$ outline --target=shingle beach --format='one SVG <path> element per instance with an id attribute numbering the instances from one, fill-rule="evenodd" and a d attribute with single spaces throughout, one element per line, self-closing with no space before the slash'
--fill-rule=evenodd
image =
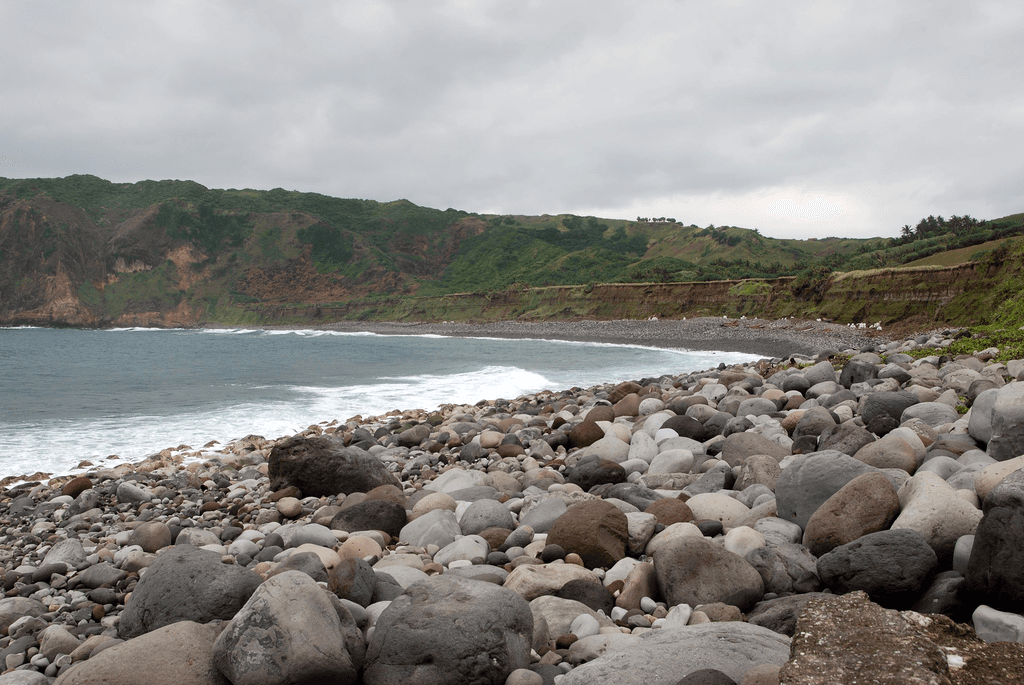
<path id="1" fill-rule="evenodd" d="M 996 362 L 997 350 L 959 358 L 947 354 L 955 329 L 891 341 L 878 329 L 804 321 L 698 319 L 686 321 L 460 324 L 373 324 L 324 327 L 372 332 L 559 339 L 751 352 L 765 358 L 745 365 L 442 407 L 436 411 L 397 408 L 383 417 L 324 417 L 295 436 L 247 436 L 227 445 L 161 447 L 139 464 L 90 465 L 72 475 L 36 480 L 26 473 L 0 493 L 0 668 L 0 685 L 57 683 L 292 684 L 622 684 L 1021 683 L 1024 674 L 1024 360 Z"/>

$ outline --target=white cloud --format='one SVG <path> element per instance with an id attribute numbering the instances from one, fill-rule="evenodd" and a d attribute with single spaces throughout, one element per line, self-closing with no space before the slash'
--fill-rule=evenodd
<path id="1" fill-rule="evenodd" d="M 0 0 L 0 61 L 19 67 L 0 72 L 0 175 L 55 176 L 87 172 L 117 181 L 188 177 L 212 187 L 281 187 L 384 200 L 404 197 L 423 205 L 477 211 L 675 216 L 688 222 L 749 226 L 771 236 L 890 235 L 927 214 L 999 216 L 1024 210 L 1024 92 L 1015 86 L 1024 79 L 1024 6 L 1012 1 L 952 2 L 716 3 L 694 2 L 401 2 L 397 0 L 323 2 L 23 3 Z"/>

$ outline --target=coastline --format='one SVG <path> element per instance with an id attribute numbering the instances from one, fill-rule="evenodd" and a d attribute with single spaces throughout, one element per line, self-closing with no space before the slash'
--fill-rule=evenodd
<path id="1" fill-rule="evenodd" d="M 266 330 L 307 329 L 357 333 L 366 332 L 384 335 L 438 335 L 454 337 L 490 337 L 510 339 L 536 339 L 617 344 L 706 351 L 715 350 L 746 353 L 781 358 L 796 354 L 812 356 L 828 351 L 855 349 L 891 342 L 884 332 L 852 328 L 843 324 L 795 319 L 736 319 L 713 317 L 687 319 L 546 321 L 542 322 L 507 321 L 484 323 L 439 322 L 435 323 L 403 322 L 335 322 L 314 326 L 257 326 Z"/>
<path id="2" fill-rule="evenodd" d="M 858 330 L 842 324 L 794 319 L 735 319 L 715 317 L 685 319 L 639 320 L 590 320 L 534 322 L 508 321 L 484 323 L 440 322 L 332 322 L 317 326 L 241 326 L 237 328 L 257 330 L 317 330 L 385 335 L 436 335 L 445 337 L 555 340 L 705 351 L 739 352 L 769 358 L 786 359 L 793 355 L 817 356 L 885 344 L 891 340 L 878 331 Z M 12 473 L 0 476 L 0 487 L 10 488 L 26 482 L 67 478 L 101 466 L 98 462 L 89 465 L 51 473 Z M 227 448 L 244 437 L 239 435 L 211 450 L 195 445 L 184 452 L 171 445 L 150 445 L 150 455 L 164 453 L 192 454 L 185 461 L 200 459 Z M 150 457 L 107 458 L 104 465 L 136 464 Z M 349 417 L 331 416 L 308 416 L 308 424 L 342 421 Z M 388 412 L 407 412 L 413 407 L 392 406 Z M 265 435 L 266 440 L 277 441 L 290 435 Z M 234 327 L 219 325 L 199 327 L 214 329 Z M 692 372 L 713 371 L 710 367 Z M 380 417 L 367 415 L 364 420 Z"/>

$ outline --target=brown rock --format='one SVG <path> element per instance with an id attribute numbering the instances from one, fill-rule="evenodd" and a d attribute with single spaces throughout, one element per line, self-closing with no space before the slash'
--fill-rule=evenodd
<path id="1" fill-rule="evenodd" d="M 713 622 L 743 621 L 743 615 L 739 608 L 733 605 L 720 602 L 699 605 L 693 610 L 703 612 Z"/>
<path id="2" fill-rule="evenodd" d="M 626 381 L 619 384 L 609 392 L 607 400 L 613 404 L 613 405 L 621 400 L 630 394 L 637 394 L 642 388 L 638 383 L 631 381 Z"/>
<path id="3" fill-rule="evenodd" d="M 497 550 L 505 541 L 513 531 L 505 528 L 490 527 L 476 534 L 486 540 L 492 550 Z"/>
<path id="4" fill-rule="evenodd" d="M 65 484 L 62 488 L 62 495 L 70 496 L 74 498 L 86 490 L 92 488 L 92 480 L 85 476 L 77 476 Z"/>
<path id="5" fill-rule="evenodd" d="M 604 431 L 594 422 L 589 420 L 585 420 L 572 428 L 569 433 L 570 444 L 574 447 L 580 448 L 589 446 L 604 437 Z"/>
<path id="6" fill-rule="evenodd" d="M 391 484 L 385 484 L 374 488 L 365 493 L 365 500 L 385 500 L 394 502 L 404 507 L 406 506 L 406 498 L 404 492 L 399 488 Z"/>
<path id="7" fill-rule="evenodd" d="M 603 421 L 614 421 L 615 415 L 614 410 L 611 405 L 599 404 L 590 409 L 587 413 L 586 417 L 586 421 L 592 422 Z"/>
<path id="8" fill-rule="evenodd" d="M 880 469 L 895 468 L 905 471 L 910 474 L 914 473 L 917 467 L 917 456 L 913 448 L 903 440 L 898 438 L 884 438 L 861 447 L 854 455 L 855 459 Z"/>
<path id="9" fill-rule="evenodd" d="M 880 685 L 930 684 L 939 685 L 1008 685 L 1021 682 L 1020 674 L 1024 671 L 1024 645 L 1006 642 L 986 644 L 977 639 L 969 626 L 956 624 L 944 616 L 887 610 L 869 601 L 862 591 L 840 596 L 822 595 L 809 601 L 798 619 L 791 649 L 792 656 L 778 673 L 781 685 L 831 685 L 835 683 L 876 683 Z M 962 663 L 963 667 L 951 667 L 951 663 Z"/>
<path id="10" fill-rule="evenodd" d="M 867 534 L 889 528 L 900 512 L 900 502 L 896 491 L 890 480 L 880 471 L 861 475 L 853 479 L 825 501 L 811 516 L 805 528 L 803 542 L 815 556 L 822 556 L 837 547 L 854 541 Z"/>
<path id="11" fill-rule="evenodd" d="M 583 501 L 572 506 L 554 522 L 547 535 L 547 544 L 558 544 L 567 553 L 577 553 L 587 568 L 608 567 L 624 557 L 628 538 L 628 521 L 625 515 L 614 505 L 603 500 Z"/>
<path id="12" fill-rule="evenodd" d="M 667 527 L 675 523 L 694 521 L 693 513 L 689 507 L 685 502 L 679 499 L 671 498 L 664 498 L 655 501 L 645 509 L 644 513 L 652 514 L 656 517 L 657 521 Z"/>
<path id="13" fill-rule="evenodd" d="M 161 549 L 170 545 L 172 540 L 172 535 L 168 526 L 164 523 L 156 521 L 149 521 L 139 525 L 130 533 L 128 545 L 139 545 L 146 552 L 153 553 Z"/>
<path id="14" fill-rule="evenodd" d="M 63 685 L 98 685 L 102 683 L 130 683 L 153 682 L 173 683 L 177 685 L 229 685 L 229 681 L 218 671 L 213 658 L 213 645 L 225 624 L 200 624 L 189 621 L 181 621 L 105 649 L 99 653 L 95 653 L 87 660 L 75 665 L 57 679 Z"/>
<path id="15" fill-rule="evenodd" d="M 511 457 L 515 457 L 526 453 L 525 449 L 520 445 L 514 444 L 505 444 L 497 446 L 496 450 L 498 455 L 502 458 Z"/>
<path id="16" fill-rule="evenodd" d="M 622 589 L 615 601 L 616 606 L 630 610 L 639 610 L 642 597 L 648 597 L 655 598 L 659 596 L 657 574 L 653 564 L 649 563 L 643 563 L 633 568 L 624 580 Z"/>
<path id="17" fill-rule="evenodd" d="M 778 461 L 789 455 L 790 450 L 760 435 L 750 432 L 731 433 L 725 440 L 722 452 L 719 457 L 731 466 L 741 465 L 749 457 L 755 455 L 766 455 L 774 458 Z"/>
<path id="18" fill-rule="evenodd" d="M 613 409 L 615 417 L 634 417 L 638 415 L 641 398 L 635 393 L 631 393 L 620 400 L 613 405 Z"/>

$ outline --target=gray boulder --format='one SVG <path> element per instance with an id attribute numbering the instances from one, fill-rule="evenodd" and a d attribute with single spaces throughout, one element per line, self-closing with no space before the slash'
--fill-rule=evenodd
<path id="1" fill-rule="evenodd" d="M 489 683 L 504 683 L 512 671 L 529 666 L 533 629 L 533 619 L 529 605 L 517 592 L 486 582 L 442 575 L 412 585 L 383 611 L 377 620 L 368 645 L 363 681 L 367 685 L 389 685 L 393 683 L 407 683 L 415 685 Z"/>
<path id="2" fill-rule="evenodd" d="M 612 651 L 572 670 L 559 680 L 560 685 L 592 685 L 596 683 L 614 683 L 618 685 L 674 685 L 691 673 L 706 669 L 717 669 L 739 683 L 750 669 L 766 664 L 782 665 L 789 659 L 790 639 L 766 628 L 741 622 L 702 624 L 654 631 L 629 644 L 627 648 Z"/>
<path id="3" fill-rule="evenodd" d="M 220 554 L 188 545 L 172 547 L 160 555 L 139 581 L 122 613 L 118 627 L 118 635 L 124 639 L 134 638 L 164 626 L 181 621 L 209 622 L 218 619 L 230 619 L 242 607 L 262 581 L 259 575 L 239 566 L 222 563 Z"/>
<path id="4" fill-rule="evenodd" d="M 983 517 L 978 525 L 966 572 L 967 587 L 974 603 L 988 605 L 998 610 L 1024 613 L 1024 470 L 1017 470 L 1005 478 L 993 488 L 984 501 Z"/>
<path id="5" fill-rule="evenodd" d="M 96 685 L 102 683 L 173 683 L 177 685 L 230 685 L 230 681 L 223 677 L 216 667 L 213 656 L 213 645 L 224 625 L 220 624 L 203 625 L 189 621 L 181 621 L 158 629 L 136 638 L 93 653 L 87 660 L 77 663 L 57 680 L 62 685 Z"/>
<path id="6" fill-rule="evenodd" d="M 893 608 L 903 608 L 912 605 L 927 585 L 936 568 L 938 561 L 936 555 L 921 533 L 911 530 L 885 530 L 866 535 L 853 542 L 843 545 L 820 557 L 817 564 L 818 575 L 823 585 L 840 594 L 861 590 L 866 592 L 876 603 Z"/>
<path id="7" fill-rule="evenodd" d="M 467 508 L 459 522 L 460 528 L 464 535 L 476 535 L 488 528 L 502 528 L 511 530 L 517 527 L 510 511 L 504 504 L 492 499 L 482 499 L 474 502 Z"/>
<path id="8" fill-rule="evenodd" d="M 55 563 L 63 563 L 74 569 L 86 560 L 86 555 L 81 541 L 77 538 L 68 538 L 55 543 L 47 553 L 40 566 L 46 566 Z"/>
<path id="9" fill-rule="evenodd" d="M 778 516 L 806 528 L 808 520 L 821 505 L 850 481 L 864 473 L 877 472 L 875 468 L 838 451 L 825 450 L 800 458 L 782 470 L 775 488 Z"/>
<path id="10" fill-rule="evenodd" d="M 406 524 L 399 533 L 399 539 L 411 545 L 424 548 L 431 544 L 435 544 L 442 548 L 454 541 L 461 532 L 455 513 L 446 509 L 434 509 Z"/>
<path id="11" fill-rule="evenodd" d="M 278 443 L 271 451 L 268 461 L 268 473 L 272 490 L 277 490 L 292 485 L 298 488 L 304 496 L 329 496 L 341 493 L 367 492 L 378 486 L 389 484 L 401 487 L 400 481 L 375 456 L 358 448 L 347 448 L 337 441 L 324 437 L 294 437 Z"/>
<path id="12" fill-rule="evenodd" d="M 362 635 L 348 610 L 307 575 L 297 571 L 289 571 L 270 578 L 259 587 L 223 630 L 213 647 L 214 658 L 221 673 L 235 685 L 275 685 L 279 683 L 335 683 L 345 685 L 356 682 L 364 653 Z"/>
<path id="13" fill-rule="evenodd" d="M 917 396 L 910 392 L 901 390 L 893 392 L 874 392 L 866 396 L 863 400 L 860 412 L 865 424 L 870 424 L 877 419 L 883 417 L 888 417 L 898 423 L 904 411 L 908 408 L 920 402 Z"/>
<path id="14" fill-rule="evenodd" d="M 1001 388 L 982 392 L 976 400 L 971 412 L 968 430 L 971 436 L 980 441 L 988 443 L 987 451 L 990 456 L 999 461 L 1010 459 L 1024 454 L 1024 383 L 1012 382 Z"/>
<path id="15" fill-rule="evenodd" d="M 702 537 L 681 537 L 670 541 L 657 549 L 653 556 L 659 587 L 669 606 L 686 603 L 692 606 L 721 602 L 739 607 L 741 611 L 746 611 L 764 596 L 764 585 L 761 576 L 755 568 L 743 558 Z"/>
<path id="16" fill-rule="evenodd" d="M 38 617 L 47 613 L 47 607 L 39 601 L 25 597 L 8 597 L 0 600 L 0 633 L 7 634 L 8 629 L 12 623 L 25 616 Z"/>

